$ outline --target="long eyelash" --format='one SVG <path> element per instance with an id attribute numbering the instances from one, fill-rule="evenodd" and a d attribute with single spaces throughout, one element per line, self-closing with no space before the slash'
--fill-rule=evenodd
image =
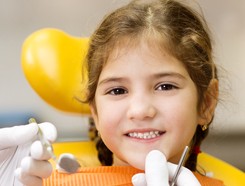
<path id="1" fill-rule="evenodd" d="M 127 92 L 124 88 L 118 87 L 114 87 L 116 88 L 113 88 L 107 91 L 106 94 L 115 95 L 119 95 L 123 94 Z M 123 91 L 123 93 L 116 94 L 115 92 L 116 90 Z"/>
<path id="2" fill-rule="evenodd" d="M 163 83 L 159 84 L 156 88 L 156 90 L 158 90 L 160 86 L 161 87 L 165 86 L 168 88 L 166 89 L 161 89 L 163 90 L 167 90 L 178 89 L 179 87 L 171 83 Z M 170 87 L 171 85 L 171 89 L 167 89 Z"/>

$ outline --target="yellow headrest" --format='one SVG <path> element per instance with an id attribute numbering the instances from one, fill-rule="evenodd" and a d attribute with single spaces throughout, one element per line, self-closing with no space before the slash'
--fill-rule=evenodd
<path id="1" fill-rule="evenodd" d="M 83 104 L 76 99 L 83 97 L 85 93 L 83 89 L 86 83 L 81 81 L 82 77 L 82 63 L 84 62 L 88 47 L 88 38 L 73 37 L 64 32 L 57 29 L 42 29 L 35 32 L 26 39 L 23 44 L 21 60 L 24 73 L 29 83 L 39 96 L 52 106 L 60 110 L 68 112 L 84 114 L 91 114 L 87 104 Z"/>

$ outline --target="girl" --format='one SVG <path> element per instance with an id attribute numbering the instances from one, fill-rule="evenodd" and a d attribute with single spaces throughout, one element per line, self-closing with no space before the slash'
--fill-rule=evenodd
<path id="1" fill-rule="evenodd" d="M 184 148 L 187 144 L 191 148 L 189 157 L 185 164 L 191 171 L 196 171 L 196 160 L 201 142 L 207 135 L 209 126 L 213 118 L 218 96 L 218 84 L 216 68 L 212 56 L 212 47 L 206 24 L 197 13 L 176 1 L 162 0 L 144 4 L 140 1 L 134 1 L 128 5 L 119 9 L 105 18 L 102 23 L 92 36 L 87 57 L 89 77 L 87 102 L 91 105 L 93 117 L 101 138 L 98 143 L 99 156 L 103 165 L 120 164 L 129 164 L 143 170 L 145 157 L 150 150 L 157 149 L 164 152 L 170 162 L 177 163 Z"/>
<path id="2" fill-rule="evenodd" d="M 143 169 L 147 153 L 155 149 L 159 150 L 165 154 L 168 161 L 177 163 L 186 144 L 191 148 L 189 156 L 185 163 L 186 167 L 193 171 L 197 171 L 197 157 L 202 140 L 207 136 L 209 126 L 213 118 L 218 96 L 218 84 L 216 68 L 212 56 L 212 45 L 205 22 L 196 12 L 176 1 L 159 0 L 151 2 L 134 1 L 107 16 L 91 37 L 90 46 L 87 57 L 87 68 L 89 73 L 88 94 L 87 101 L 90 105 L 95 123 L 101 138 L 98 142 L 99 159 L 103 165 L 130 165 L 139 169 Z"/>
<path id="3" fill-rule="evenodd" d="M 201 184 L 212 185 L 223 185 L 220 181 L 198 175 L 197 158 L 201 143 L 208 133 L 208 129 L 213 119 L 218 97 L 218 80 L 216 67 L 213 61 L 211 41 L 205 21 L 197 12 L 175 0 L 157 0 L 155 1 L 134 1 L 108 15 L 99 26 L 91 37 L 89 50 L 87 56 L 86 70 L 88 70 L 88 92 L 86 102 L 90 104 L 93 118 L 100 137 L 97 144 L 99 159 L 102 165 L 131 166 L 141 170 L 145 170 L 145 161 L 147 154 L 153 150 L 158 150 L 166 156 L 167 161 L 177 164 L 186 145 L 191 148 L 184 166 L 194 172 Z"/>

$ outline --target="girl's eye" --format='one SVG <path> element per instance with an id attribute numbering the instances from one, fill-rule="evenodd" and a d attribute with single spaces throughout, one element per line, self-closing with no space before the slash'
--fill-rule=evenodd
<path id="1" fill-rule="evenodd" d="M 170 84 L 163 84 L 159 85 L 156 89 L 157 90 L 163 90 L 167 91 L 175 89 L 177 89 L 177 86 Z"/>
<path id="2" fill-rule="evenodd" d="M 117 95 L 126 94 L 127 92 L 125 89 L 121 88 L 115 88 L 111 90 L 106 93 L 112 95 Z"/>

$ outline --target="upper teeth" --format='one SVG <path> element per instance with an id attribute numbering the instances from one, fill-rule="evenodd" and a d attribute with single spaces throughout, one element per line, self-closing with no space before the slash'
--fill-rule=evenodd
<path id="1" fill-rule="evenodd" d="M 138 132 L 132 132 L 128 134 L 128 136 L 137 138 L 146 139 L 154 138 L 158 136 L 160 136 L 160 132 L 158 131 L 149 131 L 151 132 L 146 132 L 142 133 Z"/>

